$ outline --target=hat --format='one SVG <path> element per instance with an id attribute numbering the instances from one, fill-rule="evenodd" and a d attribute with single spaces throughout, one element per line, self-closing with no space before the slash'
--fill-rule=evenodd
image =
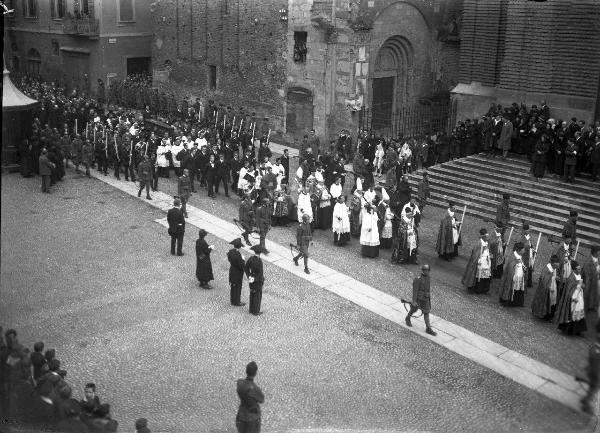
<path id="1" fill-rule="evenodd" d="M 481 236 L 489 234 L 488 233 L 488 232 L 486 228 L 481 228 L 483 229 L 480 229 L 479 233 Z"/>
<path id="2" fill-rule="evenodd" d="M 180 198 L 176 197 L 173 202 L 173 205 L 176 206 L 180 206 L 181 204 Z"/>
<path id="3" fill-rule="evenodd" d="M 236 248 L 241 248 L 243 245 L 240 238 L 237 238 L 233 240 L 229 243 L 232 245 Z"/>
<path id="4" fill-rule="evenodd" d="M 523 222 L 522 226 L 523 230 L 529 230 L 530 227 L 528 223 L 527 222 Z"/>
<path id="5" fill-rule="evenodd" d="M 569 216 L 573 217 L 577 217 L 578 216 L 578 212 L 576 211 L 570 211 Z"/>
<path id="6" fill-rule="evenodd" d="M 505 226 L 500 222 L 496 222 L 495 225 L 495 229 L 500 230 Z"/>
<path id="7" fill-rule="evenodd" d="M 510 199 L 510 195 L 511 194 L 505 193 L 502 195 L 503 199 Z"/>
<path id="8" fill-rule="evenodd" d="M 144 428 L 147 427 L 148 421 L 146 418 L 140 418 L 135 421 L 135 428 L 138 429 Z"/>
<path id="9" fill-rule="evenodd" d="M 203 229 L 199 229 L 199 238 L 203 238 L 207 235 L 207 231 Z"/>
<path id="10" fill-rule="evenodd" d="M 455 202 L 451 201 L 448 201 L 448 206 L 451 207 L 455 206 Z"/>
<path id="11" fill-rule="evenodd" d="M 264 253 L 264 248 L 259 244 L 252 246 L 250 249 L 253 251 L 258 254 Z"/>
<path id="12" fill-rule="evenodd" d="M 581 265 L 575 260 L 572 260 L 571 263 L 571 268 L 574 269 L 575 269 Z"/>

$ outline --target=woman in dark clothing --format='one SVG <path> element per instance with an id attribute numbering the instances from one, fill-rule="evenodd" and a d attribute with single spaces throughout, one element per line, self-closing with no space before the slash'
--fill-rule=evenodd
<path id="1" fill-rule="evenodd" d="M 204 238 L 207 233 L 204 229 L 199 229 L 199 237 L 196 243 L 196 256 L 197 258 L 196 275 L 201 287 L 205 289 L 210 289 L 212 288 L 208 283 L 214 279 L 210 255 L 214 247 L 212 245 L 208 245 Z"/>

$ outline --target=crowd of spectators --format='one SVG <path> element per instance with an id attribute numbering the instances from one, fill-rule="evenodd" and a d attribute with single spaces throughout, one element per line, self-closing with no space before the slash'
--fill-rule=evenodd
<path id="1" fill-rule="evenodd" d="M 109 404 L 101 401 L 96 392 L 96 385 L 90 382 L 84 386 L 82 399 L 77 399 L 70 384 L 66 381 L 67 373 L 57 356 L 55 349 L 46 349 L 44 342 L 36 342 L 31 350 L 19 341 L 16 330 L 10 329 L 3 333 L 0 326 L 0 416 L 6 425 L 21 425 L 43 430 L 78 433 L 95 432 L 117 432 L 118 422 L 111 417 L 111 408 Z M 147 420 L 141 419 L 135 422 L 146 429 L 137 429 L 138 433 L 148 433 Z"/>

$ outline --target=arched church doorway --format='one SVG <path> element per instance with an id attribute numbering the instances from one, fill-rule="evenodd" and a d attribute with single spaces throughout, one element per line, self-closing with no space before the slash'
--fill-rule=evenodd
<path id="1" fill-rule="evenodd" d="M 373 68 L 372 79 L 372 100 L 371 107 L 372 115 L 371 120 L 372 128 L 379 131 L 392 129 L 394 114 L 406 98 L 407 92 L 407 70 L 412 60 L 412 50 L 409 42 L 401 36 L 394 36 L 387 39 L 378 51 Z"/>

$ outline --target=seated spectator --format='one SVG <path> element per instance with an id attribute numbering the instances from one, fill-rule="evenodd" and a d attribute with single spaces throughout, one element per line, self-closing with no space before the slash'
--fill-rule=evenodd
<path id="1" fill-rule="evenodd" d="M 93 416 L 100 406 L 100 402 L 99 397 L 95 394 L 96 388 L 95 383 L 86 383 L 84 390 L 84 397 L 80 402 L 83 414 L 87 416 Z"/>
<path id="2" fill-rule="evenodd" d="M 31 363 L 33 366 L 33 378 L 37 380 L 42 374 L 43 365 L 47 364 L 47 360 L 45 356 L 44 356 L 42 352 L 44 348 L 44 342 L 38 342 L 34 344 L 34 352 L 30 354 Z"/>
<path id="3" fill-rule="evenodd" d="M 151 433 L 150 429 L 147 427 L 148 421 L 146 418 L 138 418 L 140 419 L 136 420 L 135 425 L 136 433 Z"/>
<path id="4" fill-rule="evenodd" d="M 110 405 L 105 403 L 99 406 L 95 413 L 95 417 L 85 417 L 81 419 L 88 427 L 90 431 L 95 432 L 116 432 L 118 428 L 118 422 L 112 419 L 110 415 Z"/>
<path id="5" fill-rule="evenodd" d="M 65 403 L 63 407 L 65 417 L 56 424 L 56 430 L 66 433 L 85 433 L 90 431 L 86 424 L 81 421 L 80 417 L 81 409 L 78 402 L 73 399 L 68 399 Z"/>

